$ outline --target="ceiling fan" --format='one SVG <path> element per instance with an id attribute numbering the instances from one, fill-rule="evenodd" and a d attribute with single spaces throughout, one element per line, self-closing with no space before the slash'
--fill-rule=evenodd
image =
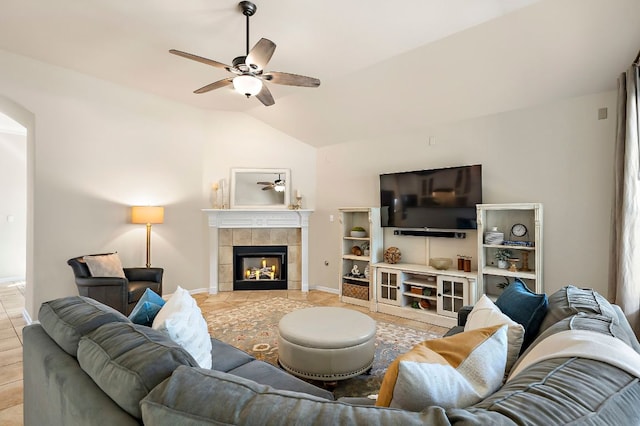
<path id="1" fill-rule="evenodd" d="M 281 179 L 281 177 L 279 173 L 278 175 L 278 179 L 274 180 L 274 182 L 267 182 L 265 181 L 257 182 L 258 185 L 263 185 L 265 186 L 261 189 L 264 190 L 269 190 L 273 189 L 277 192 L 284 192 L 285 190 L 285 181 Z"/>
<path id="2" fill-rule="evenodd" d="M 197 94 L 205 93 L 226 86 L 233 85 L 236 91 L 243 94 L 248 98 L 253 95 L 266 106 L 272 106 L 275 102 L 271 93 L 264 82 L 269 82 L 283 85 L 305 87 L 316 87 L 320 86 L 320 79 L 294 74 L 264 70 L 275 50 L 276 46 L 272 41 L 262 37 L 249 51 L 249 17 L 254 15 L 257 9 L 256 5 L 249 1 L 242 1 L 238 4 L 246 18 L 246 55 L 234 58 L 231 66 L 209 59 L 174 49 L 168 51 L 173 54 L 231 72 L 235 76 L 220 80 L 202 87 L 193 92 Z"/>

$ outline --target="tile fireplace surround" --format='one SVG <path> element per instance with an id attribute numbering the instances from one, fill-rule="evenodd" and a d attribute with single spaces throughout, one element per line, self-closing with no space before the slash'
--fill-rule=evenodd
<path id="1" fill-rule="evenodd" d="M 269 210 L 247 209 L 202 209 L 208 218 L 209 234 L 209 294 L 216 294 L 220 291 L 233 291 L 233 246 L 268 245 L 288 245 L 288 289 L 298 289 L 308 292 L 308 229 L 309 217 L 313 210 Z"/>

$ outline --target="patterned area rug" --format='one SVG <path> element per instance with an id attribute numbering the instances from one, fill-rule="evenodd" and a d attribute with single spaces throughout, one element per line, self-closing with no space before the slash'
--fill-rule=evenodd
<path id="1" fill-rule="evenodd" d="M 210 333 L 214 337 L 252 354 L 256 358 L 277 366 L 277 324 L 284 315 L 295 310 L 315 306 L 306 302 L 282 298 L 274 298 L 266 302 L 257 302 L 224 312 L 211 312 L 206 318 Z M 400 354 L 408 351 L 416 344 L 425 340 L 441 337 L 441 334 L 418 330 L 389 323 L 377 321 L 376 349 L 374 362 L 371 373 L 338 382 L 334 392 L 336 398 L 344 396 L 366 396 L 372 394 L 377 394 L 388 365 Z M 310 382 L 322 387 L 321 382 Z"/>

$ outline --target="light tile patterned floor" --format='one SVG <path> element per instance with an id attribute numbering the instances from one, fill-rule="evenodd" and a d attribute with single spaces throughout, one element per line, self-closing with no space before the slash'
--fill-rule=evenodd
<path id="1" fill-rule="evenodd" d="M 23 402 L 22 341 L 22 329 L 26 324 L 22 314 L 24 307 L 24 283 L 2 283 L 0 287 L 0 425 L 23 425 Z"/>
<path id="2" fill-rule="evenodd" d="M 17 284 L 0 284 L 0 425 L 6 426 L 23 425 L 23 405 L 22 340 L 21 330 L 26 325 L 22 315 L 24 305 L 24 284 Z M 421 330 L 430 330 L 440 333 L 446 332 L 446 328 L 384 314 L 369 312 L 367 308 L 341 303 L 337 295 L 319 291 L 312 291 L 305 293 L 298 290 L 276 290 L 268 291 L 223 292 L 216 295 L 200 294 L 193 295 L 204 313 L 211 310 L 219 312 L 228 309 L 236 308 L 245 303 L 252 303 L 256 301 L 266 301 L 274 297 L 283 297 L 298 300 L 304 300 L 317 306 L 339 306 L 356 310 L 365 313 L 378 320 L 410 327 Z"/>

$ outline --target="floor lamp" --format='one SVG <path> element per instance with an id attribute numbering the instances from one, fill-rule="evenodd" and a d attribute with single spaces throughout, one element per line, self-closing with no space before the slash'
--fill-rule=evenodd
<path id="1" fill-rule="evenodd" d="M 164 219 L 164 207 L 154 206 L 133 206 L 131 209 L 131 222 L 134 224 L 146 224 L 146 266 L 148 269 L 151 265 L 150 254 L 151 228 L 151 224 L 162 224 Z"/>

